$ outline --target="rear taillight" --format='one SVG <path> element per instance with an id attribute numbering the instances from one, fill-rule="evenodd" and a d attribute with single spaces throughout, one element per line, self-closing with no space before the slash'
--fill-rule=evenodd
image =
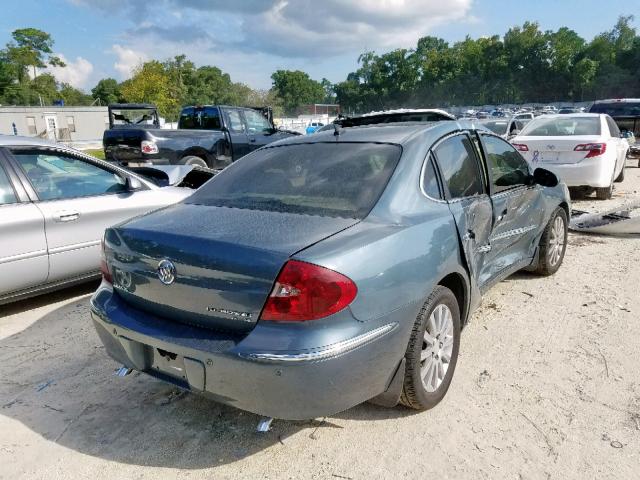
<path id="1" fill-rule="evenodd" d="M 579 151 L 588 152 L 585 158 L 590 158 L 602 155 L 606 152 L 606 143 L 589 143 L 587 144 L 580 144 L 575 147 L 573 151 Z"/>
<path id="2" fill-rule="evenodd" d="M 522 152 L 526 152 L 530 150 L 526 144 L 513 144 L 513 147 Z"/>
<path id="3" fill-rule="evenodd" d="M 141 149 L 142 153 L 149 154 L 155 154 L 159 152 L 158 147 L 156 143 L 152 141 L 143 140 L 141 143 Z"/>
<path id="4" fill-rule="evenodd" d="M 336 313 L 343 309 L 351 303 L 357 294 L 357 287 L 351 279 L 335 271 L 316 265 L 291 259 L 285 265 L 279 274 L 273 289 L 261 313 L 260 320 L 298 322 L 320 319 Z"/>
<path id="5" fill-rule="evenodd" d="M 101 253 L 100 270 L 104 281 L 109 283 L 113 283 L 112 276 L 106 261 L 105 248 L 105 242 L 104 237 L 101 242 Z"/>

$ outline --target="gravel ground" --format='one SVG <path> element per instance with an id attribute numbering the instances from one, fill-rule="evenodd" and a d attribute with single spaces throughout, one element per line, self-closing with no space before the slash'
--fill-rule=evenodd
<path id="1" fill-rule="evenodd" d="M 424 478 L 432 474 L 442 478 L 499 479 L 638 478 L 640 462 L 640 333 L 638 329 L 640 238 L 571 235 L 563 267 L 548 279 L 520 273 L 495 286 L 463 333 L 457 371 L 446 399 L 434 410 L 418 413 L 401 408 L 384 409 L 366 403 L 329 418 L 305 422 L 274 421 L 268 434 L 255 433 L 259 417 L 188 394 L 143 375 L 113 376 L 116 364 L 107 357 L 89 321 L 88 298 L 95 284 L 74 288 L 0 308 L 0 479 L 92 479 L 254 478 L 329 479 Z M 611 201 L 582 200 L 573 205 L 582 210 L 603 210 L 640 196 L 640 170 L 634 160 Z"/>

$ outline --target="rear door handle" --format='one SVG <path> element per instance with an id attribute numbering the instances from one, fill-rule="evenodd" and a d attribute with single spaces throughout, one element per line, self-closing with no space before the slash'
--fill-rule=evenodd
<path id="1" fill-rule="evenodd" d="M 256 138 L 250 138 L 249 140 L 251 143 L 255 143 L 256 142 Z"/>
<path id="2" fill-rule="evenodd" d="M 499 222 L 503 220 L 506 215 L 507 215 L 508 211 L 507 209 L 504 209 L 501 214 L 497 217 L 496 221 Z"/>
<path id="3" fill-rule="evenodd" d="M 466 241 L 473 239 L 475 239 L 475 233 L 471 230 L 467 230 L 467 231 L 463 237 L 463 240 Z"/>
<path id="4" fill-rule="evenodd" d="M 58 222 L 69 222 L 73 221 L 78 220 L 79 216 L 80 216 L 79 212 L 75 211 L 59 211 L 54 214 L 54 220 Z"/>

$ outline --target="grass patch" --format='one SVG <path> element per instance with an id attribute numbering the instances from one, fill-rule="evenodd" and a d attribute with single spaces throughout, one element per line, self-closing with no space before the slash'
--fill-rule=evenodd
<path id="1" fill-rule="evenodd" d="M 105 159 L 104 150 L 100 149 L 91 149 L 87 150 L 83 150 L 83 153 L 90 155 L 103 160 Z"/>

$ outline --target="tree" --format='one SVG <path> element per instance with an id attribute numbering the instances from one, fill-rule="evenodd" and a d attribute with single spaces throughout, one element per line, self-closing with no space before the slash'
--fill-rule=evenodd
<path id="1" fill-rule="evenodd" d="M 44 68 L 48 65 L 65 67 L 65 63 L 58 57 L 53 54 L 53 40 L 49 34 L 43 31 L 33 28 L 25 28 L 12 31 L 12 37 L 14 42 L 7 45 L 9 58 L 22 68 L 21 77 L 28 66 L 33 68 L 33 78 L 37 77 L 37 68 Z"/>
<path id="2" fill-rule="evenodd" d="M 137 67 L 134 71 L 133 77 L 122 83 L 121 88 L 122 95 L 130 102 L 143 103 L 152 103 L 157 106 L 161 115 L 171 121 L 176 120 L 180 106 L 180 99 L 172 96 L 172 89 L 171 80 L 163 64 L 157 60 L 152 60 Z"/>
<path id="3" fill-rule="evenodd" d="M 83 92 L 67 83 L 60 84 L 59 93 L 60 98 L 64 101 L 65 105 L 74 106 L 86 106 L 91 105 L 93 101 L 93 97 Z"/>
<path id="4" fill-rule="evenodd" d="M 286 70 L 279 70 L 270 75 L 273 82 L 273 88 L 277 94 L 282 100 L 286 114 L 293 114 L 302 105 L 322 102 L 325 95 L 325 91 L 321 83 L 311 79 L 307 73 L 298 70 L 294 71 Z"/>
<path id="5" fill-rule="evenodd" d="M 116 103 L 122 100 L 122 94 L 120 90 L 120 86 L 116 80 L 112 78 L 106 78 L 100 80 L 97 84 L 91 91 L 93 99 L 99 100 L 101 104 L 106 105 L 113 103 Z"/>

